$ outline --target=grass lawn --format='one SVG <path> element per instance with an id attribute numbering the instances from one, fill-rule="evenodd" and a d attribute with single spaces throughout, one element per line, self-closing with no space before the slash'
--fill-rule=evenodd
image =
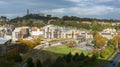
<path id="1" fill-rule="evenodd" d="M 52 61 L 50 62 L 54 62 L 57 58 L 57 57 L 65 55 L 71 52 L 74 56 L 75 53 L 79 53 L 80 54 L 82 52 L 86 55 L 87 55 L 89 51 L 83 51 L 79 50 L 81 49 L 69 48 L 65 45 L 58 45 L 60 46 L 56 46 L 45 48 L 43 49 L 40 54 L 37 55 L 36 59 L 35 58 L 34 61 L 35 62 L 37 58 L 38 60 L 39 58 L 42 62 L 46 59 L 44 58 L 48 58 Z M 85 67 L 97 67 L 97 64 L 86 64 Z M 79 64 L 75 64 L 77 65 L 73 64 L 71 65 L 73 65 L 76 67 L 77 66 L 78 67 Z M 70 66 L 65 66 L 68 67 Z M 69 65 L 70 65 L 70 64 L 69 63 Z"/>
<path id="2" fill-rule="evenodd" d="M 57 46 L 54 46 L 46 48 L 43 48 L 39 54 L 37 55 L 35 59 L 33 59 L 34 63 L 36 60 L 36 59 L 40 59 L 42 63 L 45 59 L 49 59 L 48 58 L 52 61 L 50 62 L 54 62 L 57 58 L 57 57 L 66 55 L 67 54 L 71 52 L 74 56 L 75 53 L 79 53 L 80 54 L 82 52 L 85 54 L 83 55 L 89 55 L 89 51 L 83 51 L 79 50 L 81 49 L 69 48 L 65 45 L 61 45 Z M 33 55 L 31 54 L 34 54 L 36 51 L 37 50 L 30 52 L 23 56 L 24 60 L 25 59 L 29 57 Z M 99 65 L 96 63 L 89 63 L 91 64 L 86 64 L 85 67 L 96 67 Z M 101 61 L 99 62 L 104 62 L 102 61 Z M 79 65 L 78 63 L 77 65 Z M 99 61 L 99 60 L 98 59 L 98 61 Z"/>
<path id="3" fill-rule="evenodd" d="M 46 61 L 44 60 L 49 58 L 51 61 L 52 62 L 54 62 L 57 58 L 57 57 L 66 55 L 67 54 L 71 52 L 74 56 L 75 53 L 79 53 L 79 54 L 83 52 L 85 56 L 86 55 L 89 55 L 89 51 L 82 51 L 79 49 L 73 48 L 69 48 L 65 45 L 61 45 L 57 46 L 54 46 L 46 48 L 43 48 L 39 54 L 37 54 L 36 58 L 32 60 L 35 62 L 37 60 L 35 59 L 40 59 L 42 63 L 44 61 Z M 107 60 L 105 59 L 107 58 L 98 58 L 97 62 L 93 64 L 92 63 L 90 64 L 86 64 L 85 67 L 95 67 L 100 66 L 104 67 L 108 62 L 108 61 L 112 60 L 112 59 L 115 55 L 117 51 Z M 37 50 L 35 50 L 33 51 L 28 53 L 23 56 L 23 59 L 26 59 L 34 54 Z"/>
<path id="4" fill-rule="evenodd" d="M 49 58 L 50 56 L 51 60 L 55 60 L 58 56 L 62 56 L 67 54 L 71 52 L 74 56 L 75 53 L 77 53 L 81 54 L 79 53 L 83 52 L 85 56 L 86 55 L 89 53 L 87 51 L 81 51 L 80 49 L 70 48 L 69 48 L 65 45 L 60 45 L 58 46 L 54 46 L 42 49 L 40 53 L 40 54 L 37 55 L 37 58 L 35 58 L 35 61 L 38 57 L 39 60 L 40 58 L 42 62 L 44 59 L 45 58 Z M 23 57 L 21 57 L 25 60 L 24 61 L 28 60 L 26 59 L 30 57 L 37 51 L 39 50 L 33 50 L 23 55 Z"/>
<path id="5" fill-rule="evenodd" d="M 55 61 L 57 57 L 66 55 L 67 54 L 71 52 L 74 56 L 75 53 L 79 53 L 80 54 L 82 52 L 86 55 L 89 53 L 86 51 L 81 51 L 81 50 L 73 48 L 69 48 L 65 45 L 58 45 L 60 46 L 55 46 L 42 49 L 40 53 L 41 54 L 38 54 L 35 60 L 37 59 L 41 59 L 39 60 L 43 61 L 48 58 L 52 60 L 50 61 Z"/>
<path id="6" fill-rule="evenodd" d="M 78 49 L 72 48 L 70 48 L 65 45 L 58 45 L 60 46 L 55 46 L 47 48 L 44 48 L 43 50 L 55 53 L 60 54 L 67 54 L 71 52 L 74 56 L 75 53 L 79 53 L 79 55 L 82 51 Z M 86 56 L 88 52 L 87 51 L 83 51 L 83 52 Z"/>

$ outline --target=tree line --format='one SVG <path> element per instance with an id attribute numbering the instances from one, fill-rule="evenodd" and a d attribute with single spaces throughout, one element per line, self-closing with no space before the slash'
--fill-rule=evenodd
<path id="1" fill-rule="evenodd" d="M 45 59 L 47 60 L 43 61 L 43 63 L 39 60 L 38 60 L 35 62 L 33 62 L 32 58 L 28 58 L 27 61 L 27 67 L 84 67 L 88 64 L 91 64 L 92 66 L 96 66 L 97 62 L 96 64 L 97 57 L 94 55 L 90 56 L 92 57 L 88 56 L 85 56 L 84 53 L 79 54 L 77 53 L 74 55 L 73 56 L 70 52 L 69 54 L 62 56 L 60 56 L 53 62 L 52 63 L 50 59 Z"/>
<path id="2" fill-rule="evenodd" d="M 55 17 L 54 17 L 51 15 L 42 16 L 38 14 L 30 14 L 26 15 L 22 17 L 17 17 L 10 20 L 10 22 L 15 22 L 25 20 L 34 19 L 47 21 L 51 19 L 61 19 L 65 21 L 69 21 L 67 20 L 72 21 L 99 21 L 112 22 L 119 22 L 120 20 L 114 19 L 104 19 L 90 18 L 82 18 L 75 16 L 66 16 L 68 15 L 61 17 L 63 18 Z"/>

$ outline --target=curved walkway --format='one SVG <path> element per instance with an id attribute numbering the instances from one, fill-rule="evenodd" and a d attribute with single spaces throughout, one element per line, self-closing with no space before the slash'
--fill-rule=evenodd
<path id="1" fill-rule="evenodd" d="M 118 52 L 112 60 L 108 63 L 106 67 L 117 67 L 118 64 L 120 59 L 120 52 Z"/>

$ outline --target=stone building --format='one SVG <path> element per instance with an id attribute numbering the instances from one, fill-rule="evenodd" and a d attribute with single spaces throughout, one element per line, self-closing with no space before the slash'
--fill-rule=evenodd
<path id="1" fill-rule="evenodd" d="M 46 38 L 52 39 L 57 38 L 61 38 L 61 35 L 62 27 L 57 26 L 53 25 L 46 25 L 48 26 L 44 26 L 43 29 L 44 29 L 43 32 L 43 36 Z"/>
<path id="2" fill-rule="evenodd" d="M 17 27 L 19 28 L 15 28 L 15 29 L 12 33 L 12 39 L 13 41 L 17 41 L 19 37 L 20 38 L 26 38 L 30 36 L 30 30 L 29 32 L 30 28 L 28 27 Z"/>

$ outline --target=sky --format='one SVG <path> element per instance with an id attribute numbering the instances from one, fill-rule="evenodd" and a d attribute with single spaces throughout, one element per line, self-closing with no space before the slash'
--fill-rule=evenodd
<path id="1" fill-rule="evenodd" d="M 26 12 L 28 8 L 30 11 L 30 13 L 38 13 L 51 14 L 53 16 L 61 17 L 65 15 L 71 16 L 84 17 L 91 18 L 108 19 L 119 19 L 120 21 L 120 8 L 119 3 L 120 5 L 120 0 L 0 0 L 0 16 L 7 16 L 9 18 L 14 18 L 18 16 L 21 16 L 26 15 Z"/>

